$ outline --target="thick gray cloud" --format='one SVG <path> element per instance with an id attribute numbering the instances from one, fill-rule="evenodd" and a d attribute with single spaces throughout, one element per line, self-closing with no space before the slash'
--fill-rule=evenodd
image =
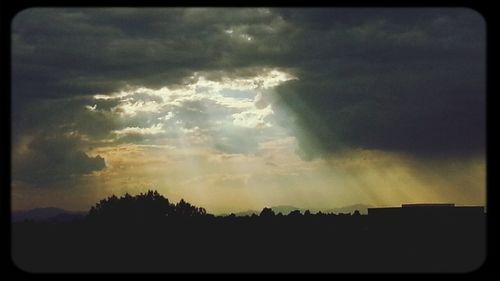
<path id="1" fill-rule="evenodd" d="M 52 183 L 75 178 L 101 170 L 106 167 L 104 159 L 98 155 L 94 157 L 90 157 L 78 148 L 78 142 L 72 138 L 50 137 L 37 136 L 28 142 L 23 150 L 15 152 L 14 157 L 13 174 L 13 180 L 19 180 L 28 183 L 32 183 L 38 186 L 46 186 L 53 187 Z"/>
<path id="2" fill-rule="evenodd" d="M 21 12 L 13 21 L 12 33 L 13 131 L 14 143 L 24 135 L 34 135 L 49 130 L 53 135 L 75 130 L 90 137 L 87 143 L 109 138 L 114 131 L 129 127 L 153 126 L 158 118 L 172 111 L 177 117 L 170 122 L 182 120 L 187 129 L 199 126 L 216 127 L 214 120 L 224 109 L 206 101 L 191 101 L 175 108 L 168 107 L 120 120 L 110 111 L 119 104 L 120 99 L 92 100 L 91 95 L 108 94 L 132 85 L 152 88 L 188 84 L 194 71 L 207 73 L 209 79 L 216 80 L 223 76 L 236 77 L 256 75 L 265 67 L 279 67 L 293 73 L 298 78 L 279 87 L 277 96 L 272 98 L 274 111 L 280 115 L 281 124 L 288 127 L 298 137 L 304 157 L 312 158 L 340 150 L 360 147 L 396 151 L 420 156 L 483 153 L 485 128 L 485 25 L 479 14 L 466 9 L 172 9 L 31 9 Z M 214 146 L 220 150 L 246 152 L 254 151 L 256 144 L 223 132 L 217 137 L 213 133 Z M 130 101 L 161 101 L 156 97 L 136 93 Z M 133 142 L 145 141 L 142 136 L 126 136 L 120 141 Z M 97 111 L 91 112 L 84 106 L 96 104 Z"/>
<path id="3" fill-rule="evenodd" d="M 283 10 L 284 17 L 300 28 L 295 54 L 302 57 L 297 59 L 300 79 L 280 86 L 280 104 L 287 108 L 286 114 L 294 113 L 295 120 L 290 124 L 298 134 L 304 156 L 311 158 L 330 152 L 357 147 L 401 152 L 420 157 L 436 157 L 484 153 L 485 143 L 485 25 L 480 15 L 471 10 L 462 9 L 384 10 L 300 10 Z"/>
<path id="4" fill-rule="evenodd" d="M 24 11 L 17 15 L 13 22 L 13 82 L 14 90 L 26 95 L 58 97 L 72 95 L 106 93 L 127 85 L 160 87 L 191 75 L 193 71 L 229 69 L 245 66 L 262 64 L 264 60 L 272 56 L 273 50 L 255 50 L 254 46 L 238 39 L 233 40 L 225 31 L 236 25 L 242 25 L 242 31 L 252 34 L 273 26 L 275 16 L 256 9 L 80 9 L 48 9 L 32 8 Z"/>

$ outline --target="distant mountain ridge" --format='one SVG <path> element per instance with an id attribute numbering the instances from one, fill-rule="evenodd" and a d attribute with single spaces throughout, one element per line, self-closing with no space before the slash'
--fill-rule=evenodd
<path id="1" fill-rule="evenodd" d="M 84 211 L 70 211 L 58 208 L 52 207 L 46 207 L 44 208 L 36 208 L 28 210 L 13 211 L 11 214 L 11 221 L 15 222 L 27 220 L 40 221 L 58 221 L 58 222 L 75 220 L 76 219 L 81 219 L 88 213 Z"/>

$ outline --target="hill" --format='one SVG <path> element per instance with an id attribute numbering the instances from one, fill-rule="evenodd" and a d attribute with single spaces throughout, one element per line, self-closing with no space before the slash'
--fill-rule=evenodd
<path id="1" fill-rule="evenodd" d="M 47 207 L 45 208 L 36 208 L 28 210 L 13 211 L 11 214 L 11 221 L 15 222 L 27 220 L 40 221 L 55 221 L 60 222 L 83 218 L 87 213 L 82 211 L 70 211 L 58 208 L 52 207 Z"/>

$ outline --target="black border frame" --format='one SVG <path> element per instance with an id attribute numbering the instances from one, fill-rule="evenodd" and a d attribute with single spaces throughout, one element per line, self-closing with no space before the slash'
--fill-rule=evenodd
<path id="1" fill-rule="evenodd" d="M 493 183 L 492 176 L 494 169 L 494 136 L 491 130 L 494 95 L 496 87 L 494 87 L 493 64 L 496 58 L 495 50 L 497 50 L 496 33 L 497 18 L 492 5 L 485 5 L 476 1 L 429 1 L 407 1 L 396 3 L 396 1 L 377 1 L 378 3 L 366 1 L 343 1 L 343 3 L 336 3 L 327 1 L 311 0 L 299 5 L 294 2 L 271 3 L 264 1 L 241 2 L 237 1 L 210 1 L 188 0 L 180 2 L 147 0 L 139 1 L 128 0 L 124 1 L 87 1 L 77 0 L 69 2 L 58 0 L 41 1 L 25 0 L 17 0 L 10 3 L 2 1 L 0 5 L 1 35 L 0 43 L 3 59 L 2 70 L 6 78 L 1 85 L 3 89 L 3 99 L 0 110 L 4 128 L 2 152 L 4 167 L 3 167 L 5 186 L 1 189 L 0 200 L 1 215 L 2 223 L 6 225 L 3 232 L 6 236 L 2 241 L 2 265 L 7 266 L 9 272 L 26 277 L 37 274 L 27 273 L 16 267 L 11 258 L 11 223 L 10 219 L 11 205 L 11 166 L 11 67 L 11 21 L 19 11 L 32 7 L 174 7 L 183 6 L 228 7 L 257 7 L 261 6 L 272 7 L 280 6 L 291 7 L 442 7 L 466 7 L 475 10 L 481 14 L 485 20 L 487 29 L 486 72 L 487 91 L 486 102 L 486 150 L 487 208 L 487 248 L 486 259 L 482 266 L 472 272 L 464 274 L 453 274 L 417 273 L 418 276 L 423 277 L 429 275 L 452 275 L 454 279 L 459 275 L 471 277 L 495 272 L 498 242 L 496 240 L 498 233 L 496 229 L 497 223 L 497 206 L 495 206 L 496 191 Z M 42 274 L 54 277 L 65 276 L 70 277 L 67 273 Z M 395 277 L 402 275 L 409 278 L 408 274 L 394 273 L 383 273 Z M 112 273 L 122 277 L 122 273 Z M 384 274 L 377 273 L 378 278 Z M 88 273 L 92 276 L 97 273 Z"/>

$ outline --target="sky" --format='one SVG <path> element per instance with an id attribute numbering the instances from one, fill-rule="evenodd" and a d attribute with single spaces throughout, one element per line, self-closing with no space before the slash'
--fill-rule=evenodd
<path id="1" fill-rule="evenodd" d="M 459 205 L 486 205 L 485 127 L 486 87 L 486 24 L 479 12 L 464 8 L 77 8 L 32 8 L 19 12 L 12 21 L 11 164 L 11 202 L 14 210 L 53 206 L 73 210 L 87 210 L 102 198 L 112 195 L 137 194 L 153 188 L 174 202 L 182 198 L 215 214 L 260 209 L 266 206 L 290 205 L 302 208 L 335 208 L 358 204 L 377 206 L 398 206 L 405 203 L 455 203 Z"/>

